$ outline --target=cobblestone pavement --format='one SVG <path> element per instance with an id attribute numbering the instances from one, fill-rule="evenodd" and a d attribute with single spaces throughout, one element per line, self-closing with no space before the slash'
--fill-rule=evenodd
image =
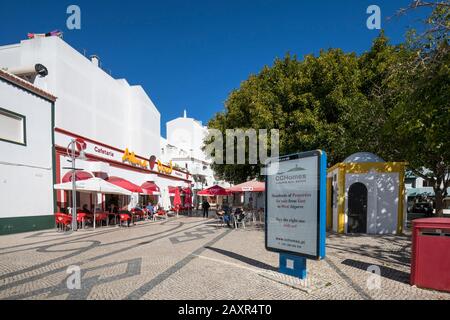
<path id="1" fill-rule="evenodd" d="M 384 236 L 355 236 L 329 235 L 327 239 L 327 258 L 322 261 L 308 261 L 308 282 L 303 287 L 309 290 L 300 290 L 294 279 L 277 273 L 278 254 L 265 251 L 263 230 L 255 226 L 234 230 L 217 226 L 214 220 L 182 216 L 161 222 L 141 222 L 129 228 L 105 227 L 94 230 L 81 230 L 72 234 L 62 234 L 53 230 L 5 236 L 0 236 L 0 299 L 450 299 L 450 294 L 416 288 L 408 284 L 409 275 L 410 241 L 408 237 Z M 67 289 L 68 266 L 79 266 L 81 271 L 81 289 Z M 369 265 L 379 266 L 382 275 L 380 289 L 369 290 L 367 284 L 370 274 L 366 271 Z"/>

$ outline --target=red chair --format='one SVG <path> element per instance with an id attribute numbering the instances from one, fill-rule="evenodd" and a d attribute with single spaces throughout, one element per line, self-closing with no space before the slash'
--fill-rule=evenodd
<path id="1" fill-rule="evenodd" d="M 163 210 L 159 210 L 158 212 L 153 215 L 153 218 L 154 222 L 157 218 L 161 218 L 166 219 L 168 218 L 167 213 L 167 212 Z"/>
<path id="2" fill-rule="evenodd" d="M 119 214 L 120 222 L 119 226 L 122 226 L 122 222 L 125 221 L 127 222 L 127 226 L 129 226 L 131 218 L 132 217 L 128 214 Z"/>
<path id="3" fill-rule="evenodd" d="M 86 213 L 82 212 L 78 212 L 80 213 L 77 213 L 77 224 L 80 225 L 81 223 L 81 228 L 84 228 L 87 221 L 89 221 L 89 217 L 91 217 Z"/>
<path id="4" fill-rule="evenodd" d="M 145 212 L 143 210 L 139 210 L 135 212 L 136 216 L 140 219 L 138 220 L 143 220 L 145 217 Z"/>
<path id="5" fill-rule="evenodd" d="M 72 221 L 72 217 L 66 214 L 62 213 L 56 213 L 55 216 L 55 220 L 58 231 L 60 230 L 62 231 L 66 231 L 71 225 Z"/>
<path id="6" fill-rule="evenodd" d="M 131 212 L 135 221 L 143 219 L 145 216 L 145 212 L 143 210 L 134 208 L 134 209 L 131 210 Z"/>
<path id="7" fill-rule="evenodd" d="M 95 214 L 96 226 L 103 226 L 103 220 L 107 225 L 108 214 L 106 213 L 97 213 Z"/>

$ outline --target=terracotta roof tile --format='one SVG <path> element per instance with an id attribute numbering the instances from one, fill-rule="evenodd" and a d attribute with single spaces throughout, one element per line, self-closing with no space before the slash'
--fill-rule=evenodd
<path id="1" fill-rule="evenodd" d="M 0 78 L 1 78 L 15 84 L 20 87 L 30 91 L 36 94 L 37 95 L 54 102 L 56 101 L 57 97 L 47 92 L 27 81 L 10 73 L 0 69 Z"/>

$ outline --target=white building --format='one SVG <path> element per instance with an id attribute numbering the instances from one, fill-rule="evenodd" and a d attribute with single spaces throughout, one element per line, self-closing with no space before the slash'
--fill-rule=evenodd
<path id="1" fill-rule="evenodd" d="M 65 168 L 70 166 L 66 152 L 67 146 L 72 139 L 82 139 L 86 144 L 85 153 L 88 161 L 77 161 L 77 166 L 93 175 L 105 178 L 112 177 L 120 177 L 138 186 L 148 182 L 154 182 L 160 189 L 172 186 L 191 187 L 191 177 L 188 173 L 177 170 L 162 162 L 153 165 L 149 160 L 152 155 L 160 160 L 160 113 L 142 87 L 137 85 L 130 85 L 125 79 L 115 79 L 100 68 L 98 58 L 94 56 L 89 60 L 58 37 L 47 37 L 21 41 L 17 44 L 0 47 L 0 68 L 12 69 L 40 63 L 48 68 L 48 76 L 42 79 L 37 78 L 34 84 L 59 96 L 55 112 L 55 139 L 56 183 L 62 182 L 69 170 Z M 69 206 L 70 202 L 67 191 L 58 191 L 58 209 Z M 106 209 L 110 203 L 119 202 L 116 196 L 107 196 L 94 204 Z M 80 194 L 78 203 L 80 207 L 94 203 L 89 194 Z M 127 206 L 133 206 L 139 199 L 132 197 Z"/>
<path id="2" fill-rule="evenodd" d="M 4 234 L 28 231 L 51 228 L 54 224 L 54 193 L 51 188 L 54 183 L 53 120 L 54 105 L 56 98 L 52 95 L 13 75 L 0 70 L 0 204 L 0 235 Z"/>
<path id="3" fill-rule="evenodd" d="M 231 185 L 215 178 L 213 170 L 211 168 L 211 159 L 207 158 L 206 154 L 202 149 L 204 140 L 208 133 L 207 127 L 202 125 L 200 121 L 187 117 L 187 112 L 184 110 L 184 116 L 177 118 L 166 123 L 167 139 L 161 139 L 161 158 L 167 161 L 171 161 L 178 166 L 189 171 L 194 176 L 194 189 L 198 190 L 215 185 L 219 185 L 223 187 L 228 187 Z"/>

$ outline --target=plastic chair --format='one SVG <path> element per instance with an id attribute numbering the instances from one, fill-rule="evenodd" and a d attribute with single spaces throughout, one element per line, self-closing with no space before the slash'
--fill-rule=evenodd
<path id="1" fill-rule="evenodd" d="M 155 221 L 160 218 L 165 219 L 169 218 L 168 217 L 167 213 L 163 210 L 159 210 L 158 212 L 153 215 L 153 221 Z"/>
<path id="2" fill-rule="evenodd" d="M 87 214 L 83 212 L 79 212 L 78 214 L 77 212 L 77 226 L 80 226 L 81 224 L 81 228 L 84 229 L 85 227 L 86 222 L 88 219 L 88 214 Z"/>
<path id="3" fill-rule="evenodd" d="M 102 227 L 103 226 L 103 222 L 104 220 L 106 225 L 107 223 L 108 215 L 105 213 L 97 213 L 95 214 L 96 226 Z"/>
<path id="4" fill-rule="evenodd" d="M 119 214 L 119 226 L 122 226 L 122 223 L 123 221 L 127 222 L 127 226 L 129 227 L 129 223 L 131 219 L 131 216 L 128 214 Z"/>
<path id="5" fill-rule="evenodd" d="M 223 227 L 225 223 L 224 220 L 224 218 L 225 212 L 223 211 L 222 210 L 223 214 L 219 214 L 217 211 L 216 216 L 216 225 L 219 229 L 219 227 Z"/>
<path id="6" fill-rule="evenodd" d="M 71 226 L 72 221 L 72 217 L 66 214 L 62 213 L 56 213 L 55 216 L 55 220 L 58 231 L 60 230 L 62 231 L 66 231 L 68 228 L 68 226 Z"/>
<path id="7" fill-rule="evenodd" d="M 242 213 L 243 216 L 242 216 L 240 220 L 239 221 L 239 216 L 234 216 L 234 219 L 235 229 L 237 229 L 240 223 L 242 225 L 245 230 L 245 223 L 246 217 L 247 217 L 245 213 Z"/>

